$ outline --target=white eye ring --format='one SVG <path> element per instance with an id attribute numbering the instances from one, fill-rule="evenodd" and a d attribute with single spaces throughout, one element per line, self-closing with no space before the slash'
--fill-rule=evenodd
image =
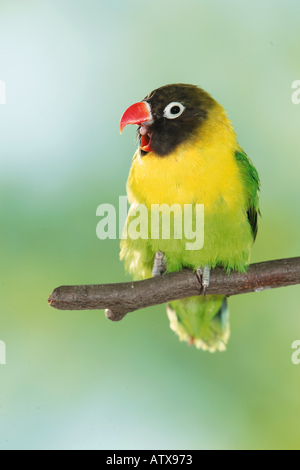
<path id="1" fill-rule="evenodd" d="M 181 103 L 177 102 L 170 102 L 165 108 L 163 114 L 164 117 L 168 119 L 174 119 L 178 117 L 182 114 L 185 109 L 185 108 Z M 179 108 L 178 113 L 177 111 L 172 113 L 172 108 Z"/>

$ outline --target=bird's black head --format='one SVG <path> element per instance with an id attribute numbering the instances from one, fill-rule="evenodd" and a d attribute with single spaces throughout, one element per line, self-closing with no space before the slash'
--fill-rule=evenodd
<path id="1" fill-rule="evenodd" d="M 153 91 L 145 97 L 143 101 L 131 106 L 123 115 L 121 121 L 121 130 L 128 124 L 139 124 L 138 135 L 140 143 L 140 151 L 142 156 L 153 150 L 156 155 L 164 157 L 168 155 L 174 151 L 179 145 L 192 140 L 198 135 L 197 131 L 201 125 L 207 118 L 208 112 L 214 105 L 215 101 L 203 90 L 194 85 L 182 84 L 173 84 L 161 87 Z"/>

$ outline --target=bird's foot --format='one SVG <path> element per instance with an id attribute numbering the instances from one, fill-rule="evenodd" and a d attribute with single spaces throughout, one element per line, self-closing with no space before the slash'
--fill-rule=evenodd
<path id="1" fill-rule="evenodd" d="M 210 281 L 210 272 L 211 268 L 208 266 L 204 266 L 203 268 L 199 268 L 196 270 L 196 274 L 201 285 L 202 285 L 203 289 L 203 295 L 205 298 L 206 292 L 206 290 L 209 285 Z"/>
<path id="2" fill-rule="evenodd" d="M 152 276 L 155 277 L 164 274 L 167 268 L 167 262 L 164 253 L 161 251 L 157 251 L 155 255 L 153 268 L 152 271 Z"/>

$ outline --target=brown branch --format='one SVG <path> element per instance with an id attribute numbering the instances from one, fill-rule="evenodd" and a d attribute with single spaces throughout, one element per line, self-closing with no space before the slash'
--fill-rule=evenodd
<path id="1" fill-rule="evenodd" d="M 112 284 L 76 286 L 62 286 L 55 289 L 48 299 L 50 306 L 62 310 L 83 310 L 106 309 L 106 317 L 113 321 L 119 321 L 129 312 L 155 305 L 200 294 L 203 292 L 196 274 L 191 269 L 183 269 L 182 271 L 174 272 L 157 277 L 140 281 Z M 300 284 L 300 257 L 258 263 L 250 265 L 247 273 L 232 272 L 229 276 L 220 268 L 212 269 L 210 283 L 206 295 L 216 294 L 229 296 L 292 285 Z"/>

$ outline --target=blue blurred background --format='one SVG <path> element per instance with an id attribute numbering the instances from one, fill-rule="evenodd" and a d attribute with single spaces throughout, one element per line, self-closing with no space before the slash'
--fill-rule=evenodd
<path id="1" fill-rule="evenodd" d="M 300 430 L 300 367 L 291 362 L 291 343 L 300 338 L 299 286 L 230 298 L 232 332 L 227 352 L 210 355 L 180 342 L 169 328 L 164 305 L 129 314 L 122 322 L 114 324 L 106 320 L 103 311 L 69 312 L 50 309 L 46 301 L 53 288 L 63 284 L 109 283 L 129 280 L 119 259 L 119 241 L 96 239 L 96 207 L 103 203 L 118 204 L 118 195 L 125 195 L 125 185 L 135 147 L 135 128 L 128 128 L 120 138 L 118 126 L 120 117 L 127 107 L 161 85 L 177 82 L 199 84 L 225 107 L 234 125 L 239 141 L 258 169 L 262 183 L 261 200 L 262 216 L 252 262 L 300 255 L 300 157 L 300 106 L 292 103 L 292 83 L 300 78 L 300 1 L 218 0 L 153 0 L 149 2 L 134 0 L 0 0 L 0 79 L 6 83 L 6 105 L 0 105 L 0 231 L 1 253 L 0 286 L 0 338 L 7 347 L 7 365 L 0 365 L 0 449 L 182 449 L 299 448 Z"/>

